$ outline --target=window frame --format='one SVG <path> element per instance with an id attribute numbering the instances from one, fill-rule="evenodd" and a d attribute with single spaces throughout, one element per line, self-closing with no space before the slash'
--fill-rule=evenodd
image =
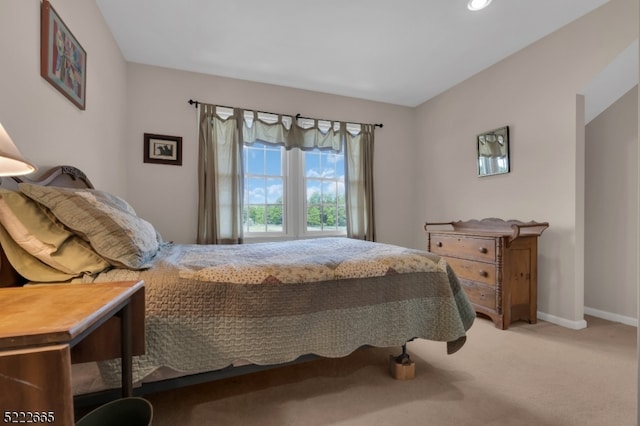
<path id="1" fill-rule="evenodd" d="M 292 199 L 291 194 L 289 189 L 290 185 L 289 173 L 290 159 L 288 152 L 283 146 L 265 143 L 261 143 L 261 145 L 271 146 L 280 148 L 281 154 L 282 174 L 276 177 L 282 178 L 283 186 L 282 194 L 283 200 L 283 229 L 281 232 L 273 231 L 248 232 L 243 228 L 244 239 L 249 240 L 279 240 L 292 238 L 289 218 L 291 213 L 288 200 Z M 243 211 L 245 208 L 245 204 L 246 186 L 243 189 Z M 244 163 L 245 148 L 249 148 L 253 145 L 244 145 L 242 153 Z M 243 170 L 243 180 L 247 180 L 247 174 Z M 268 178 L 273 175 L 267 175 L 265 170 L 264 178 Z M 268 201 L 265 197 L 265 206 L 269 205 Z M 252 176 L 261 176 L 259 175 L 249 175 L 249 179 Z"/>
<path id="2" fill-rule="evenodd" d="M 308 206 L 308 202 L 306 194 L 306 186 L 307 178 L 305 174 L 306 164 L 304 155 L 307 151 L 298 150 L 300 158 L 299 163 L 300 189 L 299 197 L 302 199 L 302 207 L 298 221 L 299 227 L 300 227 L 299 234 L 302 238 L 310 238 L 326 236 L 347 236 L 346 226 L 344 231 L 337 229 L 329 231 L 324 230 L 318 231 L 309 231 L 306 226 Z M 343 176 L 343 184 L 346 185 L 346 170 Z M 344 159 L 344 148 L 342 149 L 343 161 L 346 165 L 346 159 Z M 324 181 L 320 178 L 321 184 Z M 345 204 L 345 210 L 346 208 L 346 202 Z"/>
<path id="3" fill-rule="evenodd" d="M 283 184 L 283 232 L 266 231 L 262 232 L 250 232 L 244 231 L 244 239 L 249 242 L 289 240 L 322 237 L 347 237 L 347 231 L 335 230 L 308 231 L 306 224 L 307 201 L 306 192 L 305 155 L 306 151 L 296 148 L 287 150 L 280 146 L 282 152 Z M 251 146 L 246 144 L 243 148 L 243 158 L 244 156 L 244 149 Z M 248 177 L 243 171 L 243 180 Z M 245 196 L 246 187 L 243 191 L 243 201 Z M 346 171 L 344 177 L 346 181 Z"/>

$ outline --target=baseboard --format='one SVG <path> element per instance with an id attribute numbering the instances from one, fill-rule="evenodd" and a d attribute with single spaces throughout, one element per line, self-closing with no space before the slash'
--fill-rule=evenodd
<path id="1" fill-rule="evenodd" d="M 631 326 L 638 327 L 638 319 L 609 312 L 587 307 L 585 307 L 584 310 L 585 314 L 593 316 L 599 318 L 614 322 L 618 322 L 627 325 Z"/>
<path id="2" fill-rule="evenodd" d="M 585 307 L 583 312 L 587 315 L 631 326 L 638 327 L 638 319 L 621 315 L 592 308 Z M 578 330 L 586 328 L 587 324 L 586 320 L 574 321 L 569 320 L 549 314 L 541 312 L 537 312 L 538 319 L 571 329 Z"/>
<path id="3" fill-rule="evenodd" d="M 569 329 L 578 330 L 586 328 L 587 324 L 585 320 L 575 321 L 567 320 L 567 319 L 541 312 L 537 312 L 538 319 L 546 321 Z"/>

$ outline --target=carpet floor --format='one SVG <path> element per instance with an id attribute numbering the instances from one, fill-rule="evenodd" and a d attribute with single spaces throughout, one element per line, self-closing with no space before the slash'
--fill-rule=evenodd
<path id="1" fill-rule="evenodd" d="M 583 330 L 571 330 L 542 321 L 532 325 L 519 321 L 504 331 L 496 329 L 490 321 L 480 317 L 469 330 L 467 344 L 457 353 L 447 356 L 445 343 L 420 340 L 409 343 L 408 351 L 416 366 L 416 379 L 405 381 L 394 380 L 389 373 L 389 355 L 399 355 L 401 348 L 372 348 L 362 349 L 342 359 L 323 359 L 199 385 L 147 395 L 154 407 L 153 426 L 176 425 L 368 425 L 487 425 L 630 426 L 636 424 L 637 386 L 636 328 L 587 316 L 588 327 Z"/>

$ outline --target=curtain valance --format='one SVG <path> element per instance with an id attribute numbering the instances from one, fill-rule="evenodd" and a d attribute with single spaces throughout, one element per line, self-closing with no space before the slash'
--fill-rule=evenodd
<path id="1" fill-rule="evenodd" d="M 243 117 L 242 132 L 242 143 L 249 145 L 257 142 L 284 146 L 288 150 L 296 148 L 306 151 L 317 149 L 341 152 L 347 132 L 353 135 L 360 133 L 362 126 L 359 124 L 308 118 L 298 118 L 286 115 L 204 104 L 199 104 L 215 110 L 215 116 L 224 121 L 231 117 Z"/>
<path id="2" fill-rule="evenodd" d="M 506 156 L 506 150 L 504 137 L 501 135 L 486 134 L 488 135 L 479 135 L 479 141 L 478 148 L 479 156 L 483 157 L 494 158 L 502 157 Z"/>
<path id="3" fill-rule="evenodd" d="M 318 124 L 318 120 L 313 120 L 312 127 L 304 127 L 298 124 L 297 120 L 290 123 L 288 127 L 286 126 L 282 115 L 277 115 L 276 122 L 267 122 L 255 112 L 251 111 L 244 111 L 243 140 L 244 144 L 250 144 L 258 142 L 283 145 L 287 150 L 297 148 L 307 151 L 315 149 L 327 149 L 337 152 L 341 152 L 346 127 L 344 123 L 331 123 L 324 133 Z M 252 120 L 247 120 L 247 113 L 254 115 Z M 290 122 L 291 117 L 287 117 Z"/>

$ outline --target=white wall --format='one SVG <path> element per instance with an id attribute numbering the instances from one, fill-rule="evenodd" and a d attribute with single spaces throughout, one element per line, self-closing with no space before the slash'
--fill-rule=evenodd
<path id="1" fill-rule="evenodd" d="M 434 221 L 490 217 L 509 219 L 549 221 L 550 227 L 539 240 L 538 304 L 542 317 L 575 328 L 583 327 L 583 276 L 584 271 L 582 218 L 584 211 L 582 188 L 584 184 L 583 165 L 579 163 L 584 151 L 583 123 L 584 111 L 578 111 L 577 93 L 623 50 L 638 37 L 638 0 L 611 0 L 607 4 L 424 104 L 417 108 L 419 153 L 416 157 L 422 164 L 416 180 L 428 183 L 418 194 L 416 221 L 427 219 Z M 475 136 L 482 131 L 493 129 L 505 125 L 510 125 L 512 169 L 510 174 L 481 178 L 476 176 Z"/>
<path id="2" fill-rule="evenodd" d="M 616 319 L 627 323 L 634 322 L 637 317 L 637 268 L 638 250 L 636 238 L 638 230 L 638 166 L 637 162 L 638 148 L 638 90 L 637 85 L 586 126 L 586 186 L 585 281 L 585 310 L 602 315 L 611 315 L 611 319 Z"/>
<path id="3" fill-rule="evenodd" d="M 0 121 L 24 155 L 40 167 L 39 173 L 52 165 L 71 164 L 86 170 L 95 185 L 120 194 L 125 194 L 124 135 L 126 115 L 126 64 L 95 2 L 80 0 L 60 0 L 53 3 L 54 8 L 87 53 L 87 75 L 86 110 L 81 111 L 40 76 L 40 0 L 1 0 L 0 5 L 0 61 L 2 68 L 0 83 Z"/>
<path id="4" fill-rule="evenodd" d="M 130 63 L 128 67 L 128 97 L 127 152 L 128 196 L 139 214 L 157 226 L 165 239 L 186 243 L 195 242 L 197 218 L 197 169 L 198 137 L 197 110 L 186 102 L 190 99 L 210 103 L 293 115 L 300 113 L 304 116 L 369 123 L 383 123 L 384 127 L 375 131 L 375 157 L 376 215 L 378 240 L 407 246 L 415 242 L 414 234 L 421 234 L 421 224 L 413 220 L 412 206 L 414 202 L 413 191 L 416 164 L 413 160 L 413 148 L 415 144 L 415 129 L 412 112 L 410 108 L 258 83 Z M 143 136 L 144 132 L 179 136 L 183 137 L 183 167 L 143 163 Z"/>

